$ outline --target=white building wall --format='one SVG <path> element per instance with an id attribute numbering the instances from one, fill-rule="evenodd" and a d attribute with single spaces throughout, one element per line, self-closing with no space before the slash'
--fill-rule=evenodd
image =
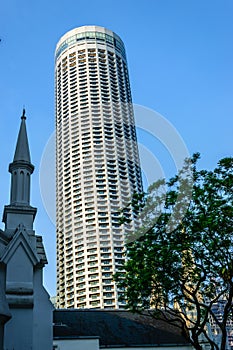
<path id="1" fill-rule="evenodd" d="M 99 339 L 73 339 L 65 340 L 59 339 L 61 340 L 54 340 L 53 345 L 53 349 L 56 350 L 99 350 Z"/>

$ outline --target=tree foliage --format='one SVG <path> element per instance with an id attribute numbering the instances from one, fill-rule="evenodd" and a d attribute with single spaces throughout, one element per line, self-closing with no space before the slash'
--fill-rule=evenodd
<path id="1" fill-rule="evenodd" d="M 213 350 L 226 349 L 227 330 L 227 323 L 232 316 L 233 278 L 233 158 L 225 158 L 221 160 L 213 171 L 197 170 L 196 165 L 199 155 L 195 154 L 178 175 L 166 183 L 162 179 L 151 186 L 143 201 L 141 194 L 139 203 L 143 203 L 143 218 L 139 230 L 131 237 L 127 246 L 127 259 L 122 271 L 118 272 L 115 276 L 118 285 L 121 289 L 129 309 L 138 312 L 149 309 L 152 316 L 173 324 L 181 329 L 184 335 L 196 349 L 203 349 L 203 343 L 208 343 Z M 220 301 L 223 305 L 222 317 L 217 317 L 212 308 Z M 219 334 L 218 340 L 210 334 L 210 319 L 214 322 Z M 193 176 L 184 176 L 191 162 Z M 133 205 L 138 212 L 139 205 L 135 194 Z"/>

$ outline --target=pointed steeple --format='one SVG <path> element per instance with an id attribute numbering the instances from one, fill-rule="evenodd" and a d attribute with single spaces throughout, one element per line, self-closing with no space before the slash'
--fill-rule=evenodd
<path id="1" fill-rule="evenodd" d="M 33 173 L 34 167 L 31 163 L 30 157 L 30 153 L 27 134 L 26 127 L 26 122 L 25 109 L 23 109 L 23 113 L 21 119 L 21 123 L 16 145 L 16 147 L 13 162 L 9 166 L 9 171 L 12 175 L 11 190 L 11 204 L 16 205 L 30 205 L 30 175 Z"/>
<path id="2" fill-rule="evenodd" d="M 14 233 L 15 229 L 19 224 L 23 224 L 29 232 L 33 232 L 33 224 L 37 209 L 30 205 L 30 177 L 34 170 L 33 164 L 31 163 L 29 146 L 26 127 L 26 122 L 25 109 L 23 109 L 23 113 L 21 119 L 21 123 L 16 145 L 13 161 L 9 166 L 9 171 L 11 175 L 10 205 L 5 206 L 3 216 L 3 221 L 5 224 L 5 232 L 11 237 Z"/>
<path id="3" fill-rule="evenodd" d="M 25 120 L 26 122 L 25 109 L 23 109 L 23 113 L 21 117 L 21 124 L 18 136 L 15 153 L 14 158 L 14 162 L 17 161 L 22 161 L 26 162 L 31 163 L 29 147 Z"/>

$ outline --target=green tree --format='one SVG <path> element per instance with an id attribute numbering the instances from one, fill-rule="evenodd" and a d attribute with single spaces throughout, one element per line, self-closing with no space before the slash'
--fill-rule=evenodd
<path id="1" fill-rule="evenodd" d="M 165 181 L 161 180 L 151 186 L 142 201 L 141 195 L 133 197 L 133 207 L 137 212 L 143 202 L 141 227 L 129 240 L 126 252 L 127 258 L 122 270 L 115 275 L 116 282 L 121 290 L 124 298 L 127 302 L 126 307 L 134 312 L 142 312 L 147 309 L 152 317 L 159 318 L 180 328 L 185 338 L 198 350 L 203 349 L 203 344 L 207 342 L 212 350 L 225 350 L 227 338 L 227 323 L 232 316 L 233 280 L 233 158 L 225 158 L 221 160 L 213 171 L 202 170 L 198 172 L 196 165 L 199 155 L 195 154 L 191 160 L 187 161 L 180 173 L 166 184 L 166 192 L 164 189 Z M 218 339 L 210 335 L 210 319 L 214 322 L 219 333 Z M 222 315 L 219 319 L 213 311 L 213 308 L 220 301 L 223 306 Z M 186 176 L 190 163 L 192 168 L 192 176 Z M 123 214 L 123 223 L 125 219 Z"/>

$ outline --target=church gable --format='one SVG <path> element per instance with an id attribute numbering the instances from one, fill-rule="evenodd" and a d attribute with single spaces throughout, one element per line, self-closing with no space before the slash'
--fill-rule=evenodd
<path id="1" fill-rule="evenodd" d="M 34 266 L 39 263 L 39 259 L 37 255 L 35 250 L 34 250 L 30 241 L 27 233 L 24 227 L 23 226 L 19 226 L 18 230 L 6 248 L 1 259 L 2 263 L 9 264 L 10 261 L 17 261 L 17 265 L 19 265 L 21 260 L 24 261 L 22 260 L 28 259 L 29 262 L 30 260 L 31 265 Z M 17 269 L 16 265 L 14 269 Z"/>

